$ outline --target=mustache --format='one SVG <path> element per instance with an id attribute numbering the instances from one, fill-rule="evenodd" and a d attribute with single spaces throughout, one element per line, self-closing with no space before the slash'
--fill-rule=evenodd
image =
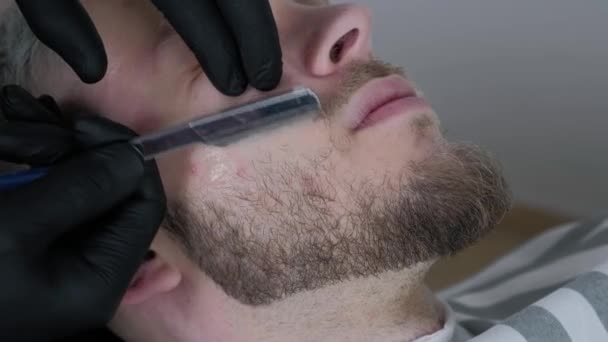
<path id="1" fill-rule="evenodd" d="M 369 61 L 356 61 L 347 66 L 336 90 L 328 94 L 322 94 L 320 97 L 323 111 L 323 115 L 329 118 L 333 117 L 338 111 L 341 108 L 348 103 L 354 94 L 357 91 L 373 79 L 385 77 L 393 75 L 398 75 L 406 78 L 406 74 L 403 68 L 378 60 L 373 60 Z"/>

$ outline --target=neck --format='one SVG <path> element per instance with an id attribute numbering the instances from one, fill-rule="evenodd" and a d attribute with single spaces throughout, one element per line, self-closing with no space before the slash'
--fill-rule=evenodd
<path id="1" fill-rule="evenodd" d="M 161 302 L 137 315 L 132 316 L 148 316 L 146 322 L 125 321 L 130 327 L 131 333 L 127 341 L 164 341 L 168 340 L 190 342 L 200 341 L 237 342 L 261 341 L 266 342 L 291 341 L 411 341 L 439 330 L 443 325 L 443 310 L 423 281 L 431 263 L 416 265 L 408 269 L 396 272 L 386 272 L 377 276 L 348 280 L 316 290 L 299 293 L 267 306 L 253 307 L 244 305 L 229 297 L 204 275 L 183 280 L 178 289 Z M 150 325 L 149 321 L 155 321 L 159 324 Z M 141 324 L 142 329 L 133 329 Z"/>
<path id="2" fill-rule="evenodd" d="M 300 341 L 408 341 L 433 332 L 441 328 L 442 313 L 432 294 L 423 284 L 419 275 L 424 275 L 427 267 L 419 266 L 425 270 L 414 269 L 398 272 L 388 272 L 375 277 L 357 279 L 331 286 L 315 291 L 299 294 L 267 308 L 254 310 L 258 326 L 259 341 L 285 341 L 295 337 Z"/>
<path id="3" fill-rule="evenodd" d="M 265 307 L 248 307 L 226 297 L 217 307 L 207 306 L 211 312 L 190 317 L 212 317 L 215 312 L 214 322 L 201 322 L 200 328 L 193 336 L 199 339 L 203 336 L 215 337 L 217 341 L 270 341 L 409 341 L 442 329 L 443 311 L 428 288 L 422 283 L 430 264 L 419 264 L 409 269 L 396 272 L 387 272 L 378 276 L 351 280 L 313 291 L 303 292 Z M 218 317 L 223 323 L 218 325 Z"/>

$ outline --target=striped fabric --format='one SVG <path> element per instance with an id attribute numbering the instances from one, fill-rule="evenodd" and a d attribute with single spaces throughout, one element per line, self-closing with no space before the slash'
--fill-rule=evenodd
<path id="1" fill-rule="evenodd" d="M 460 327 L 470 334 L 475 342 L 496 341 L 549 341 L 553 342 L 608 341 L 608 218 L 584 223 L 573 223 L 556 228 L 530 241 L 473 277 L 438 294 L 439 298 L 450 306 Z M 470 340 L 453 336 L 453 341 Z"/>

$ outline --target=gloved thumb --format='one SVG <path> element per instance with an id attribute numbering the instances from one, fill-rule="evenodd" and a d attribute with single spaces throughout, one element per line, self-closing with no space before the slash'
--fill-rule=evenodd
<path id="1" fill-rule="evenodd" d="M 76 141 L 80 148 L 84 150 L 92 149 L 97 147 L 111 144 L 127 142 L 138 135 L 127 127 L 103 117 L 86 113 L 82 115 L 76 115 L 74 119 L 73 126 Z"/>
<path id="2" fill-rule="evenodd" d="M 130 145 L 124 143 L 110 145 L 81 154 L 65 162 L 52 167 L 46 176 L 28 185 L 2 194 L 0 210 L 4 223 L 30 221 L 29 225 L 20 224 L 22 231 L 18 233 L 30 237 L 45 238 L 50 241 L 84 223 L 99 217 L 125 200 L 138 188 L 144 175 L 144 163 L 140 156 Z M 29 217 L 23 217 L 24 212 L 30 213 Z"/>

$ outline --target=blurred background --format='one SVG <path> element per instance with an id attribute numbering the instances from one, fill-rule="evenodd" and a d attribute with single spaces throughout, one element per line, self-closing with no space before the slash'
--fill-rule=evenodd
<path id="1" fill-rule="evenodd" d="M 505 220 L 498 230 L 480 244 L 437 266 L 428 279 L 434 288 L 441 288 L 479 269 L 499 255 L 546 229 L 570 220 L 608 216 L 608 0 L 458 0 L 356 0 L 371 8 L 374 16 L 374 47 L 379 58 L 405 67 L 410 77 L 420 86 L 439 114 L 449 138 L 474 142 L 487 148 L 501 161 L 517 202 L 517 207 Z"/>

